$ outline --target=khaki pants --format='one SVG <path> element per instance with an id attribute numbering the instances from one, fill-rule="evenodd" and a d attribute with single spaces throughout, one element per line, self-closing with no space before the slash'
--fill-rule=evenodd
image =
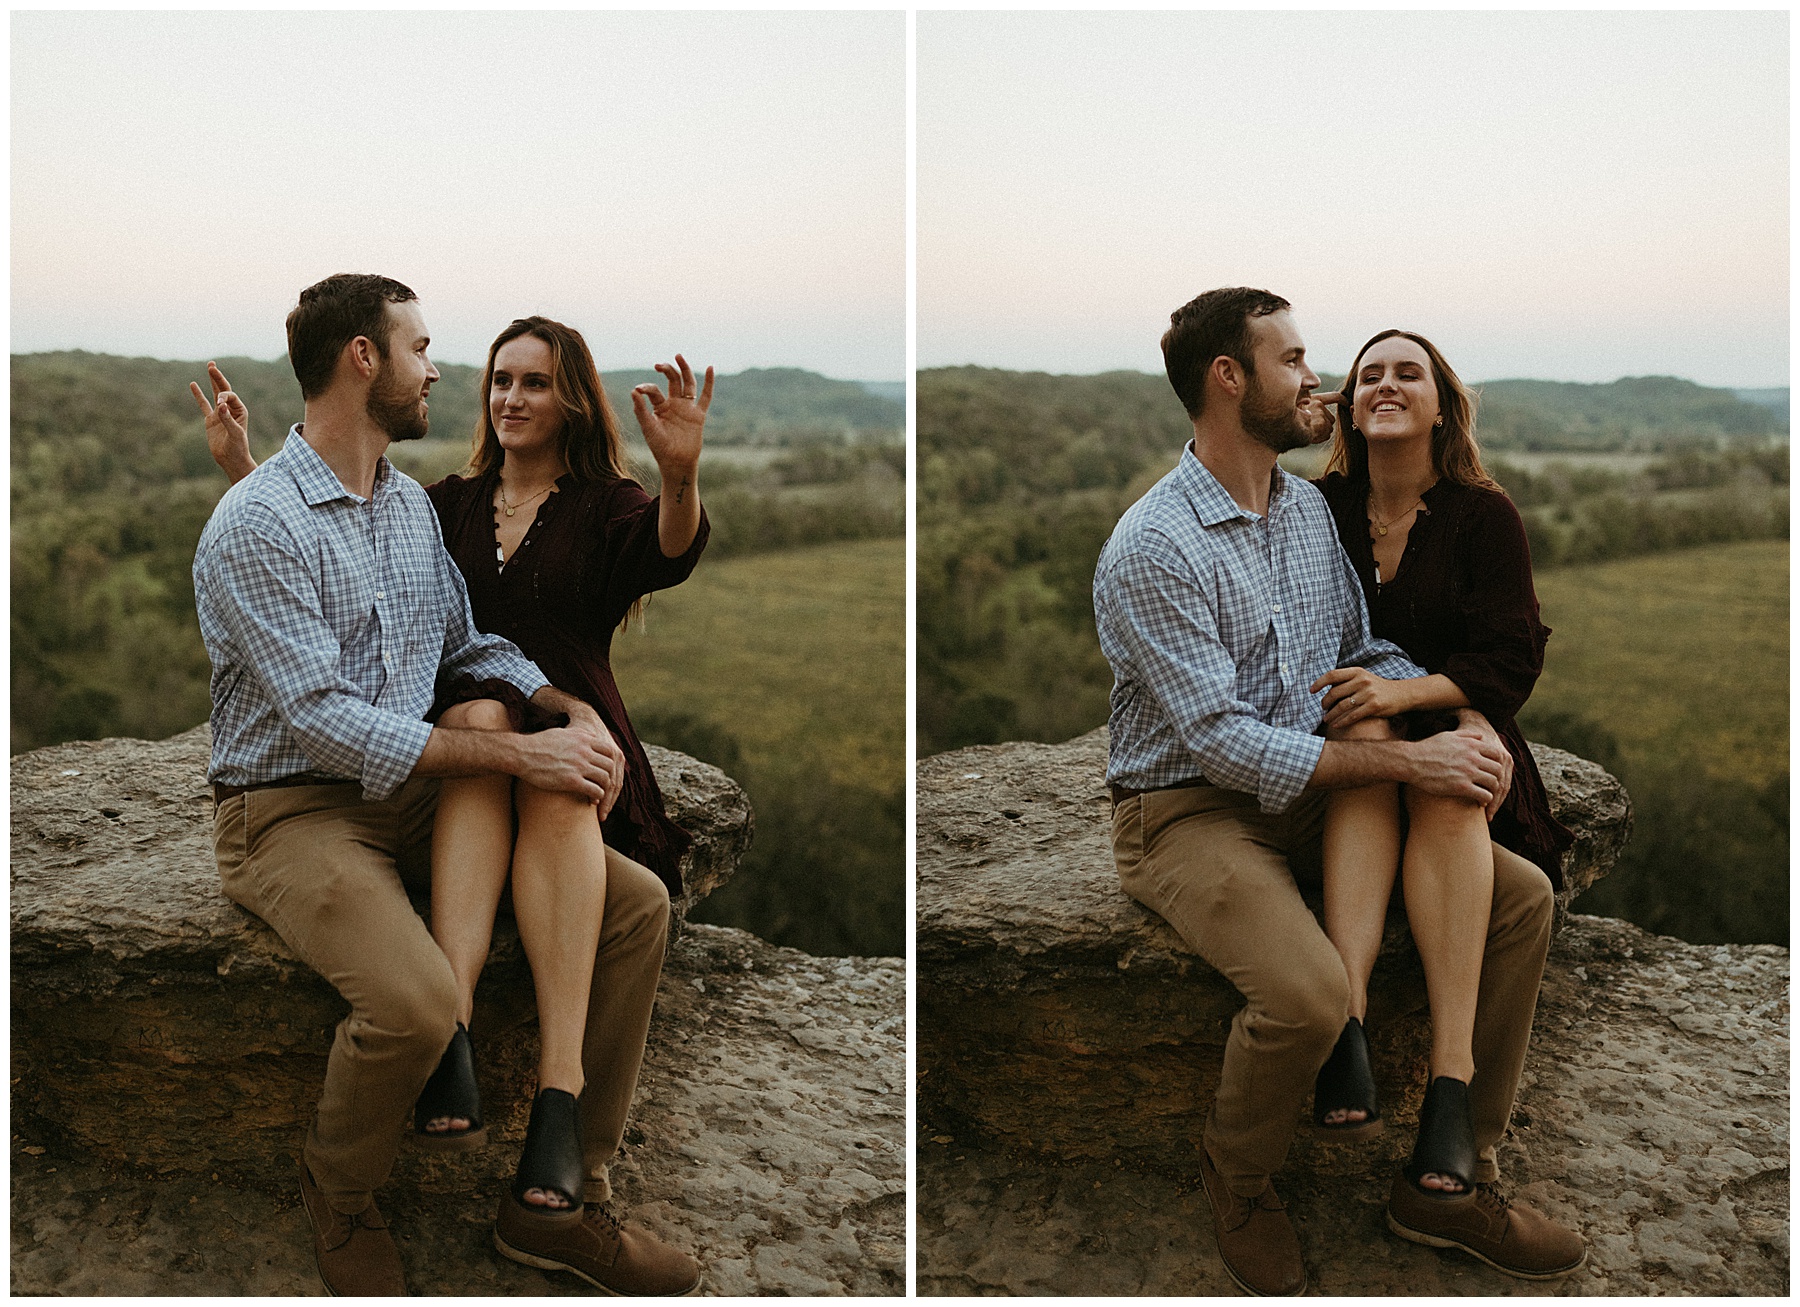
<path id="1" fill-rule="evenodd" d="M 1149 792 L 1115 804 L 1112 829 L 1115 858 L 1125 892 L 1169 921 L 1188 944 L 1233 983 L 1247 999 L 1228 1036 L 1218 1096 L 1208 1117 L 1204 1141 L 1214 1164 L 1235 1193 L 1253 1197 L 1285 1160 L 1297 1119 L 1347 1019 L 1348 985 L 1341 958 L 1301 896 L 1297 880 L 1318 885 L 1326 793 L 1309 790 L 1284 814 L 1263 814 L 1250 794 L 1202 786 Z M 1472 1041 L 1476 1070 L 1469 1089 L 1480 1182 L 1498 1178 L 1496 1147 L 1507 1127 L 1525 1055 L 1550 936 L 1554 894 L 1541 869 L 1496 845 L 1494 895 Z"/>
<path id="2" fill-rule="evenodd" d="M 334 1209 L 359 1212 L 390 1172 L 415 1101 L 455 1031 L 457 996 L 452 969 L 407 897 L 406 886 L 428 884 L 430 841 L 438 788 L 435 781 L 413 780 L 384 802 L 365 802 L 356 783 L 259 789 L 229 799 L 215 812 L 215 851 L 225 894 L 269 924 L 301 959 L 327 979 L 352 1006 L 336 1031 L 320 1101 L 304 1145 L 304 1161 Z M 584 1088 L 579 1106 L 592 1201 L 608 1197 L 605 1168 L 620 1144 L 641 1064 L 667 937 L 670 909 L 666 888 L 654 873 L 608 848 L 606 897 L 583 1047 Z"/>

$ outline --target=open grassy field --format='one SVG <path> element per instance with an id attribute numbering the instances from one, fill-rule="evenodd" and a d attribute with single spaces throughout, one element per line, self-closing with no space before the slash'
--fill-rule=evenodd
<path id="1" fill-rule="evenodd" d="M 753 767 L 815 758 L 817 769 L 834 780 L 892 794 L 904 786 L 905 732 L 905 541 L 880 539 L 823 545 L 702 563 L 686 584 L 653 597 L 644 624 L 614 638 L 613 665 L 622 694 L 632 714 L 689 713 L 712 720 L 735 737 Z"/>
<path id="2" fill-rule="evenodd" d="M 1557 711 L 1578 714 L 1614 734 L 1628 763 L 1651 765 L 1685 757 L 1718 779 L 1759 783 L 1786 767 L 1788 754 L 1788 541 L 1775 540 L 1705 546 L 1613 562 L 1541 572 L 1535 580 L 1544 620 L 1552 629 L 1545 670 L 1526 712 Z"/>

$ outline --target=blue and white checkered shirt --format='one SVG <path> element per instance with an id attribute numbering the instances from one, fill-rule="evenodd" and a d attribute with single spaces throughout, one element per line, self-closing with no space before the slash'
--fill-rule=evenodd
<path id="1" fill-rule="evenodd" d="M 1102 551 L 1094 578 L 1094 599 L 1099 642 L 1116 676 L 1111 698 L 1108 780 L 1143 791 L 1195 780 L 1255 795 L 1263 812 L 1281 813 L 1306 789 L 1325 743 L 1315 732 L 1322 719 L 1322 698 L 1308 689 L 1328 669 L 1358 665 L 1392 680 L 1426 675 L 1395 646 L 1371 636 L 1362 590 L 1338 540 L 1332 516 L 1318 489 L 1276 468 L 1267 517 L 1240 508 L 1188 446 L 1176 467 L 1124 514 Z"/>
<path id="2" fill-rule="evenodd" d="M 295 426 L 282 449 L 222 497 L 200 538 L 193 570 L 198 621 L 212 665 L 213 741 L 209 780 L 236 785 L 254 784 L 308 771 L 361 781 L 366 800 L 386 799 L 409 778 L 433 728 L 424 721 L 439 680 L 464 674 L 505 679 L 529 696 L 548 682 L 510 641 L 475 630 L 462 576 L 443 546 L 436 512 L 419 484 L 381 458 L 370 499 L 351 494 Z"/>

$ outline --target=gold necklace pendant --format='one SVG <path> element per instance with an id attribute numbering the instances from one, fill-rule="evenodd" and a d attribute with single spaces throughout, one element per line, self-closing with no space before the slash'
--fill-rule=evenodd
<path id="1" fill-rule="evenodd" d="M 1384 537 L 1388 534 L 1388 530 L 1386 526 L 1377 525 L 1377 531 L 1379 536 Z"/>
<path id="2" fill-rule="evenodd" d="M 513 517 L 517 511 L 512 507 L 506 507 L 504 511 L 507 517 Z"/>

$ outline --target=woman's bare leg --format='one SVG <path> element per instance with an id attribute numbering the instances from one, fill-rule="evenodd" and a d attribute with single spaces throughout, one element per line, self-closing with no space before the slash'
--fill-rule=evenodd
<path id="1" fill-rule="evenodd" d="M 458 988 L 458 1018 L 466 1027 L 472 1020 L 474 991 L 489 951 L 496 911 L 512 857 L 513 831 L 511 776 L 496 775 L 446 779 L 441 782 L 432 840 L 431 867 L 431 933 L 451 965 Z M 504 706 L 493 700 L 476 700 L 455 705 L 440 716 L 439 725 L 462 729 L 510 730 L 510 722 Z M 427 1132 L 466 1129 L 471 1123 L 462 1117 L 439 1117 L 425 1123 Z"/>
<path id="2" fill-rule="evenodd" d="M 585 1085 L 581 1058 L 591 983 L 604 911 L 606 885 L 605 850 L 595 806 L 577 795 L 539 790 L 521 782 L 514 788 L 519 824 L 512 862 L 513 902 L 519 932 L 534 978 L 540 1033 L 539 1087 L 560 1089 L 578 1097 Z M 566 1206 L 559 1194 L 532 1187 L 523 1194 L 527 1203 L 551 1207 Z"/>
<path id="3" fill-rule="evenodd" d="M 1322 845 L 1325 931 L 1343 959 L 1349 984 L 1349 1017 L 1366 1019 L 1368 983 L 1382 942 L 1388 905 L 1401 854 L 1398 785 L 1383 783 L 1333 791 L 1329 797 Z M 1394 738 L 1389 722 L 1375 718 L 1327 735 L 1333 740 L 1388 740 Z M 1324 1118 L 1327 1125 L 1352 1124 L 1366 1119 L 1362 1109 L 1332 1109 Z"/>
<path id="4" fill-rule="evenodd" d="M 1494 864 L 1485 812 L 1478 806 L 1461 800 L 1430 795 L 1408 786 L 1405 791 L 1410 823 L 1403 864 L 1403 890 L 1411 931 L 1423 964 L 1432 1021 L 1431 1077 L 1447 1076 L 1467 1083 L 1474 1075 L 1472 1035 L 1493 892 Z M 1463 1188 L 1455 1179 L 1428 1172 L 1419 1182 L 1424 1187 L 1456 1192 Z"/>

